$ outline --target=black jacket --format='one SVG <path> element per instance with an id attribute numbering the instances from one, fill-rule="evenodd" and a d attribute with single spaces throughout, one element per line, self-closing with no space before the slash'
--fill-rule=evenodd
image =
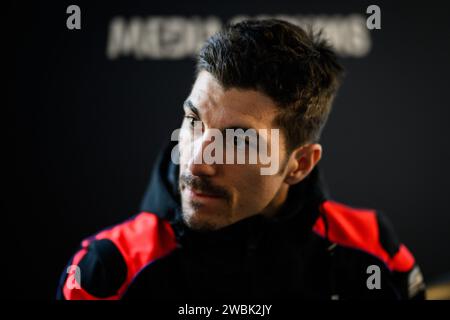
<path id="1" fill-rule="evenodd" d="M 82 242 L 80 250 L 70 259 L 71 271 L 64 270 L 57 296 L 62 299 L 197 299 L 319 299 L 424 299 L 424 285 L 421 273 L 408 249 L 398 241 L 390 225 L 383 215 L 373 209 L 355 209 L 331 200 L 324 190 L 318 167 L 302 182 L 290 188 L 287 201 L 279 214 L 274 218 L 254 216 L 217 231 L 205 232 L 196 232 L 187 228 L 180 219 L 180 201 L 177 189 L 179 168 L 170 161 L 170 147 L 159 157 L 142 205 L 142 212 L 123 223 L 104 230 Z"/>

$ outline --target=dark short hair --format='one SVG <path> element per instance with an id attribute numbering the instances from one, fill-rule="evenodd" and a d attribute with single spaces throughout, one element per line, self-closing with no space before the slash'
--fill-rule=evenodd
<path id="1" fill-rule="evenodd" d="M 322 37 L 320 32 L 314 33 L 311 27 L 308 32 L 300 27 L 285 21 L 274 19 L 246 20 L 236 24 L 229 25 L 208 39 L 201 49 L 197 61 L 197 75 L 204 70 L 212 74 L 226 90 L 233 87 L 244 89 L 251 89 L 259 91 L 270 97 L 281 110 L 276 117 L 274 125 L 279 127 L 286 135 L 288 152 L 303 144 L 318 141 L 331 109 L 331 105 L 339 85 L 343 70 L 330 46 Z"/>

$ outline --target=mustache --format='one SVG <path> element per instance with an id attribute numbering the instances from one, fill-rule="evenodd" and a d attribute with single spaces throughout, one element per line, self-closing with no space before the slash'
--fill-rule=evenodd
<path id="1" fill-rule="evenodd" d="M 221 187 L 213 185 L 209 179 L 197 177 L 186 173 L 181 174 L 179 179 L 180 181 L 180 190 L 182 184 L 201 193 L 209 194 L 210 195 L 222 197 L 228 199 L 230 198 L 229 194 L 227 190 Z"/>

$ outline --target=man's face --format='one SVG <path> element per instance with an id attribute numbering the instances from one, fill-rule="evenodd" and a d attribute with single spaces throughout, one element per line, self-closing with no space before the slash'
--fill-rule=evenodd
<path id="1" fill-rule="evenodd" d="M 184 106 L 185 115 L 181 129 L 179 145 L 180 155 L 180 182 L 179 186 L 181 194 L 183 218 L 189 227 L 199 230 L 216 230 L 232 224 L 238 221 L 259 213 L 269 215 L 284 202 L 287 194 L 288 185 L 283 182 L 285 174 L 283 169 L 286 158 L 285 143 L 280 130 L 277 149 L 273 149 L 270 129 L 274 129 L 272 123 L 277 113 L 277 107 L 271 99 L 262 93 L 252 90 L 244 90 L 233 88 L 226 90 L 220 85 L 210 73 L 203 71 L 199 75 Z M 270 175 L 262 175 L 260 168 L 269 166 L 258 160 L 256 164 L 250 164 L 247 157 L 245 164 L 237 164 L 235 159 L 234 164 L 220 163 L 207 164 L 203 161 L 199 161 L 204 155 L 204 150 L 214 141 L 211 137 L 212 129 L 218 129 L 225 133 L 226 128 L 256 129 L 265 129 L 269 131 L 266 142 L 268 153 L 271 157 L 278 156 L 280 167 L 278 173 Z M 195 135 L 193 125 L 200 125 L 200 135 Z M 235 153 L 242 152 L 242 146 L 235 146 Z M 248 155 L 251 146 L 245 146 L 244 152 Z M 224 155 L 226 152 L 226 143 L 224 142 Z M 279 154 L 269 154 L 273 151 Z"/>

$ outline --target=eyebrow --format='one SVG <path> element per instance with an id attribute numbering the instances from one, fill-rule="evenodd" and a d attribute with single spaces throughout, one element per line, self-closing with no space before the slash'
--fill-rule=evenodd
<path id="1" fill-rule="evenodd" d="M 226 130 L 229 129 L 231 129 L 235 131 L 241 129 L 244 131 L 244 136 L 245 134 L 245 133 L 248 129 L 252 129 L 256 133 L 256 137 L 258 140 L 259 142 L 260 137 L 259 133 L 257 129 L 245 127 L 237 126 L 230 126 L 232 127 L 227 127 L 223 129 L 219 130 L 223 133 L 221 134 L 226 134 Z"/>
<path id="2" fill-rule="evenodd" d="M 183 103 L 183 107 L 188 109 L 192 111 L 199 119 L 201 119 L 200 114 L 197 108 L 195 107 L 190 99 L 188 99 Z"/>
<path id="3" fill-rule="evenodd" d="M 199 110 L 195 107 L 190 99 L 188 99 L 183 103 L 183 107 L 188 109 L 190 110 L 201 120 L 200 114 Z M 232 126 L 221 129 L 220 130 L 223 134 L 227 132 L 225 131 L 228 129 L 236 130 L 241 129 L 245 132 L 249 129 L 255 130 L 258 140 L 259 138 L 259 134 L 257 129 L 246 127 L 235 125 L 236 126 Z"/>

